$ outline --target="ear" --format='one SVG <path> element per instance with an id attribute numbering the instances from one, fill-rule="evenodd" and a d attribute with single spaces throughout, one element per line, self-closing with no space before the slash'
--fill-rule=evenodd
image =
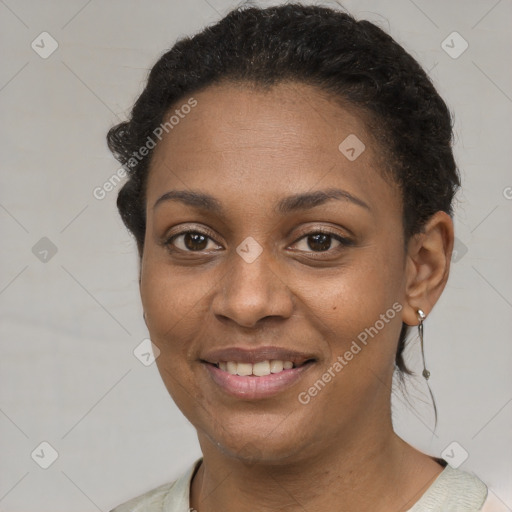
<path id="1" fill-rule="evenodd" d="M 448 279 L 454 240 L 454 233 L 453 222 L 450 216 L 442 211 L 437 211 L 427 222 L 422 232 L 412 236 L 408 244 L 405 273 L 406 277 L 405 290 L 405 302 L 402 316 L 403 322 L 409 325 L 416 325 L 420 323 L 416 311 L 421 308 L 428 316 L 441 294 Z"/>

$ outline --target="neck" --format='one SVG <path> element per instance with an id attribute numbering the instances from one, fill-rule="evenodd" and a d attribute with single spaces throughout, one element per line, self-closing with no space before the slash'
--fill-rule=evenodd
<path id="1" fill-rule="evenodd" d="M 204 460 L 192 483 L 191 496 L 191 507 L 198 512 L 252 512 L 256 508 L 261 512 L 280 510 L 294 511 L 357 510 L 361 512 L 376 512 L 392 510 L 407 510 L 419 497 L 441 468 L 434 461 L 408 445 L 395 434 L 389 421 L 388 429 L 379 429 L 378 433 L 360 430 L 357 435 L 342 436 L 345 442 L 337 440 L 320 451 L 317 446 L 307 452 L 296 455 L 292 462 L 268 465 L 263 462 L 249 462 L 226 455 L 204 436 L 199 435 Z"/>

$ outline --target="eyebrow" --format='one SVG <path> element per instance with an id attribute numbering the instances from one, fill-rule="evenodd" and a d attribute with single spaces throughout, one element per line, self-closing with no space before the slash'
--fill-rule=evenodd
<path id="1" fill-rule="evenodd" d="M 330 200 L 337 200 L 349 202 L 371 211 L 369 205 L 359 198 L 342 189 L 331 188 L 324 190 L 295 194 L 280 200 L 274 208 L 275 213 L 285 214 L 296 211 L 310 209 L 323 204 Z M 215 197 L 208 194 L 197 191 L 173 190 L 162 195 L 154 204 L 153 210 L 162 203 L 168 201 L 177 201 L 195 208 L 223 215 L 224 210 L 221 204 Z"/>

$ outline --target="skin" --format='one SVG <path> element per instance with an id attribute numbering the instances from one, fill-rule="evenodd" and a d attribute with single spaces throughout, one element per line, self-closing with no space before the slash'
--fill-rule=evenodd
<path id="1" fill-rule="evenodd" d="M 404 251 L 401 195 L 396 185 L 380 175 L 380 150 L 356 110 L 343 108 L 327 94 L 306 84 L 282 83 L 266 91 L 227 83 L 208 87 L 193 95 L 199 104 L 156 146 L 147 185 L 147 223 L 140 275 L 140 291 L 150 337 L 161 352 L 156 364 L 171 396 L 197 431 L 204 459 L 191 484 L 191 507 L 199 511 L 253 511 L 255 502 L 259 511 L 395 511 L 409 509 L 443 469 L 433 458 L 416 450 L 394 434 L 391 421 L 390 398 L 395 354 L 402 321 L 410 325 L 418 325 L 417 308 L 429 314 L 446 285 L 453 243 L 453 223 L 446 213 L 436 212 L 422 234 L 412 237 Z M 231 398 L 213 383 L 200 359 L 206 350 L 236 345 L 247 347 L 274 345 L 315 354 L 316 361 L 296 385 L 270 398 L 250 401 Z M 364 330 L 376 322 L 396 302 L 403 308 L 306 406 L 297 401 L 298 394 L 313 385 Z M 331 188 L 343 189 L 368 204 L 368 209 L 348 201 L 330 200 L 309 209 L 277 214 L 271 211 L 284 196 Z M 159 197 L 170 190 L 194 190 L 214 195 L 225 211 L 222 215 L 175 201 L 166 201 L 152 208 Z M 355 161 L 349 161 L 337 147 L 350 134 L 356 134 L 367 148 Z M 345 246 L 332 237 L 329 250 L 321 251 L 311 238 L 321 227 L 353 241 Z M 249 264 L 235 250 L 249 235 L 259 243 L 263 252 Z M 210 237 L 185 246 L 185 236 L 179 236 L 166 247 L 164 241 L 190 227 Z"/>

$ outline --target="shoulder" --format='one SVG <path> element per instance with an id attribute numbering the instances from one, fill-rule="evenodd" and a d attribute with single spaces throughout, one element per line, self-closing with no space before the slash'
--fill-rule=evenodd
<path id="1" fill-rule="evenodd" d="M 487 497 L 488 491 L 487 486 L 476 476 L 463 470 L 453 468 L 448 465 L 445 468 L 438 476 L 416 504 L 406 512 L 424 512 L 428 511 L 457 512 L 473 512 L 480 511 Z"/>
<path id="2" fill-rule="evenodd" d="M 198 468 L 203 459 L 199 459 L 183 474 L 176 480 L 172 482 L 164 484 L 126 502 L 121 504 L 109 512 L 180 512 L 184 511 L 188 512 L 189 508 L 190 483 L 194 474 Z"/>
<path id="3" fill-rule="evenodd" d="M 109 511 L 112 512 L 163 512 L 164 501 L 176 483 L 176 481 L 160 486 L 126 502 Z"/>

